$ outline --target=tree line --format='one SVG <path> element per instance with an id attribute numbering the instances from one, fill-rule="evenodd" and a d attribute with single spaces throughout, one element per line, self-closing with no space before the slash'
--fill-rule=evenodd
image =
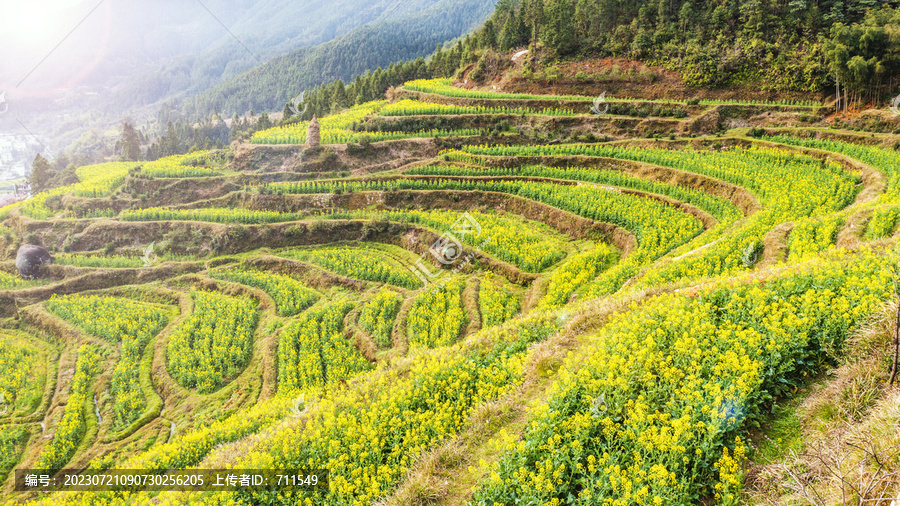
<path id="1" fill-rule="evenodd" d="M 422 39 L 415 35 L 415 44 L 395 35 L 398 27 L 391 23 L 377 26 L 364 60 L 354 60 L 355 67 L 336 66 L 338 60 L 350 58 L 349 49 L 361 43 L 362 30 L 328 46 L 316 48 L 314 57 L 301 51 L 270 62 L 194 99 L 193 110 L 212 109 L 212 113 L 196 122 L 182 119 L 193 116 L 170 106 L 162 108 L 157 123 L 167 127 L 152 140 L 127 123 L 115 151 L 122 160 L 152 160 L 197 149 L 217 148 L 276 124 L 264 113 L 257 118 L 251 108 L 247 116 L 233 112 L 229 126 L 218 114 L 219 106 L 237 110 L 259 99 L 267 103 L 281 79 L 271 80 L 276 73 L 287 74 L 297 86 L 290 94 L 304 90 L 301 104 L 288 96 L 284 104 L 281 124 L 331 114 L 344 108 L 383 97 L 387 89 L 413 79 L 455 76 L 460 69 L 477 62 L 472 77 L 499 60 L 498 54 L 531 47 L 531 57 L 526 60 L 526 73 L 538 53 L 551 60 L 596 56 L 631 58 L 681 71 L 686 84 L 706 88 L 752 83 L 762 89 L 832 93 L 838 106 L 882 101 L 896 93 L 895 76 L 900 68 L 900 1 L 854 0 L 499 0 L 489 18 L 477 29 L 449 44 L 440 43 L 428 57 L 416 57 L 357 74 L 352 80 L 327 79 L 326 69 L 350 69 L 373 64 L 391 48 L 401 47 L 400 55 L 417 52 Z M 76 181 L 71 161 L 63 156 L 52 162 L 40 163 L 35 190 Z M 474 16 L 458 12 L 469 4 L 459 1 L 445 23 L 430 35 L 444 37 Z M 425 34 L 435 13 L 428 13 L 412 32 Z M 287 90 L 279 83 L 276 95 L 285 97 Z M 320 69 L 313 80 L 306 73 L 314 67 Z M 233 93 L 258 89 L 259 93 Z M 297 116 L 292 106 L 303 110 Z"/>
<path id="2" fill-rule="evenodd" d="M 846 108 L 851 103 L 880 103 L 897 91 L 894 76 L 900 73 L 900 2 L 869 0 L 652 0 L 648 2 L 628 0 L 499 0 L 492 15 L 479 28 L 448 47 L 441 43 L 427 59 L 403 62 L 376 73 L 356 77 L 351 86 L 339 81 L 317 86 L 303 96 L 311 106 L 302 119 L 329 113 L 345 106 L 381 97 L 385 89 L 413 78 L 454 76 L 458 70 L 476 62 L 474 78 L 480 78 L 479 71 L 496 65 L 499 53 L 528 48 L 550 60 L 590 57 L 626 57 L 680 71 L 687 85 L 709 88 L 752 83 L 762 89 L 829 93 L 832 89 L 838 106 Z M 527 75 L 533 62 L 529 59 L 524 67 Z"/>
<path id="3" fill-rule="evenodd" d="M 411 80 L 426 78 L 433 76 L 433 71 L 423 58 L 389 65 L 386 69 L 378 68 L 374 71 L 368 71 L 347 84 L 341 79 L 305 90 L 302 94 L 284 105 L 282 122 L 286 122 L 311 119 L 313 115 L 321 117 L 361 103 L 382 99 L 389 88 Z M 294 114 L 295 109 L 299 114 Z"/>
<path id="4" fill-rule="evenodd" d="M 900 69 L 900 12 L 897 1 L 858 0 L 541 0 L 500 0 L 493 15 L 469 37 L 460 49 L 461 54 L 474 53 L 486 47 L 505 52 L 515 48 L 538 47 L 548 50 L 551 58 L 576 58 L 584 56 L 625 57 L 681 71 L 686 84 L 711 88 L 728 85 L 754 83 L 771 90 L 821 92 L 834 87 L 839 104 L 882 100 L 887 93 L 894 94 L 894 77 Z"/>
<path id="5" fill-rule="evenodd" d="M 241 73 L 206 91 L 185 99 L 180 107 L 186 117 L 201 117 L 217 110 L 227 115 L 235 113 L 242 115 L 249 110 L 278 110 L 302 91 L 324 84 L 343 80 L 346 85 L 368 71 L 428 56 L 436 45 L 474 30 L 493 10 L 493 2 L 482 0 L 441 0 L 418 13 L 401 19 L 389 19 L 363 26 L 319 46 L 302 48 L 275 58 L 249 71 Z M 357 96 L 351 96 L 349 102 L 355 102 Z"/>

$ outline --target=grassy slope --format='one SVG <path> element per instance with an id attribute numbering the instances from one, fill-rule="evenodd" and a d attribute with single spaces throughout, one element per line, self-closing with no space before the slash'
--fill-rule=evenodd
<path id="1" fill-rule="evenodd" d="M 276 372 L 273 360 L 279 330 L 291 319 L 277 317 L 271 299 L 262 291 L 213 280 L 202 274 L 188 274 L 136 292 L 147 298 L 167 298 L 180 304 L 182 315 L 149 344 L 140 378 L 148 398 L 159 398 L 159 417 L 125 434 L 112 435 L 97 426 L 91 412 L 88 433 L 77 461 L 83 464 L 112 450 L 117 458 L 149 448 L 168 439 L 172 423 L 176 428 L 176 438 L 242 411 L 275 393 Z M 884 387 L 886 338 L 891 328 L 889 311 L 849 346 L 844 363 L 832 373 L 811 380 L 804 390 L 777 402 L 771 417 L 754 433 L 756 450 L 746 471 L 745 500 L 764 504 L 768 501 L 784 501 L 814 492 L 835 501 L 849 492 L 849 485 L 837 487 L 822 458 L 846 458 L 847 481 L 858 484 L 857 463 L 862 460 L 868 471 L 861 474 L 864 480 L 886 475 L 866 456 L 867 443 L 876 443 L 878 456 L 890 461 L 886 448 L 896 447 L 895 434 L 887 429 L 897 420 L 897 397 Z M 622 301 L 573 305 L 559 314 L 573 318 L 559 334 L 536 346 L 528 355 L 523 383 L 506 396 L 475 409 L 461 433 L 421 456 L 387 501 L 394 504 L 427 503 L 456 503 L 471 496 L 471 489 L 485 476 L 490 463 L 496 459 L 504 441 L 522 434 L 531 416 L 529 403 L 544 403 L 568 352 L 587 353 L 579 336 L 602 327 L 608 314 L 622 309 Z M 239 378 L 216 393 L 204 397 L 171 383 L 165 370 L 165 335 L 192 310 L 185 294 L 192 285 L 260 299 L 263 312 L 256 336 L 254 358 Z M 372 285 L 356 288 L 346 279 L 337 287 L 335 277 L 312 271 L 296 271 L 303 280 L 325 291 L 327 297 L 349 296 L 361 304 Z M 402 321 L 414 294 L 408 292 L 395 329 L 395 348 L 370 357 L 380 361 L 401 360 L 406 348 L 396 337 L 406 338 Z M 25 331 L 41 329 L 59 335 L 66 327 L 39 311 L 26 319 Z M 470 310 L 469 331 L 478 329 L 473 278 L 469 278 L 469 286 L 464 292 L 464 306 Z M 397 247 L 375 245 L 386 258 L 416 257 Z M 805 490 L 790 473 L 809 468 L 815 471 Z M 556 130 L 554 134 L 571 137 L 597 131 L 595 125 L 569 131 Z M 268 251 L 257 254 L 241 254 L 220 261 L 259 261 Z M 257 235 L 235 240 L 245 249 L 259 244 Z M 214 236 L 195 237 L 197 249 L 207 248 Z M 542 123 L 531 133 L 550 136 L 551 131 Z M 541 226 L 534 228 L 554 237 L 559 233 Z M 882 483 L 872 488 L 873 495 L 890 486 Z M 685 119 L 683 133 L 689 133 L 692 118 Z M 744 142 L 749 140 L 738 131 L 731 138 Z M 690 143 L 690 136 L 677 137 L 675 143 Z M 895 137 L 879 134 L 878 138 L 889 144 Z M 709 137 L 711 144 L 728 140 L 720 137 Z M 109 416 L 108 405 L 100 409 L 105 419 Z M 800 124 L 799 117 L 781 116 L 793 122 Z M 65 375 L 61 375 L 60 389 L 65 387 Z M 288 227 L 279 227 L 277 234 L 283 234 Z M 59 274 L 70 278 L 71 269 Z M 339 161 L 350 157 L 341 151 Z M 775 264 L 779 258 L 771 258 L 766 264 Z M 151 378 L 154 391 L 147 392 Z M 105 383 L 102 379 L 97 386 L 100 391 Z M 682 288 L 697 281 L 681 283 Z M 220 260 L 204 259 L 213 264 Z M 523 142 L 537 142 L 536 137 Z"/>

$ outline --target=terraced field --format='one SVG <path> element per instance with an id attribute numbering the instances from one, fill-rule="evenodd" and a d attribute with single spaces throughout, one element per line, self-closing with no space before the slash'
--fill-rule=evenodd
<path id="1" fill-rule="evenodd" d="M 812 103 L 649 102 L 610 96 L 611 114 L 591 115 L 589 97 L 550 97 L 464 89 L 444 80 L 410 82 L 392 97 L 321 118 L 322 146 L 307 149 L 305 121 L 256 133 L 248 144 L 141 164 L 107 164 L 78 168 L 79 182 L 0 210 L 0 444 L 4 497 L 48 504 L 484 504 L 735 504 L 744 501 L 744 468 L 752 454 L 751 429 L 764 425 L 774 403 L 789 399 L 813 376 L 841 360 L 843 345 L 890 299 L 900 205 L 895 135 L 874 137 L 815 126 L 796 130 L 768 123 L 767 109 L 777 118 L 819 114 Z M 63 469 L 112 469 L 327 469 L 328 486 L 312 491 L 27 493 L 13 491 L 13 468 Z M 12 255 L 26 241 L 43 244 L 58 257 L 35 280 L 18 279 Z M 748 138 L 746 128 L 702 130 L 701 117 L 725 107 L 765 135 Z"/>

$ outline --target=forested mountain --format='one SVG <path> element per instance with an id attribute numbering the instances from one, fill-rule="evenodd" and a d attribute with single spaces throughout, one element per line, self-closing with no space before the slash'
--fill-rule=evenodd
<path id="1" fill-rule="evenodd" d="M 340 79 L 348 81 L 360 74 L 400 61 L 428 55 L 434 50 L 435 45 L 465 34 L 477 28 L 493 11 L 493 0 L 439 0 L 417 14 L 400 19 L 382 21 L 363 26 L 320 46 L 304 48 L 276 58 L 259 67 L 235 77 L 186 102 L 184 109 L 188 115 L 203 115 L 215 110 L 228 114 L 245 112 L 250 109 L 278 109 L 303 90 L 312 86 Z"/>
<path id="2" fill-rule="evenodd" d="M 176 58 L 157 68 L 150 69 L 116 92 L 112 107 L 133 107 L 155 102 L 162 99 L 186 96 L 201 92 L 252 69 L 272 59 L 271 63 L 284 61 L 284 54 L 296 50 L 305 55 L 332 55 L 315 61 L 313 65 L 347 66 L 346 58 L 360 61 L 352 68 L 359 72 L 411 56 L 412 52 L 403 47 L 396 47 L 394 59 L 380 58 L 369 55 L 370 39 L 382 36 L 382 27 L 394 30 L 393 34 L 408 39 L 407 30 L 418 30 L 425 34 L 431 31 L 442 41 L 473 29 L 490 14 L 493 1 L 463 2 L 463 9 L 456 6 L 459 0 L 414 0 L 403 2 L 392 0 L 378 0 L 367 2 L 352 0 L 290 2 L 268 0 L 261 2 L 238 1 L 241 15 L 237 16 L 233 25 L 223 22 L 235 36 L 230 35 L 220 26 L 222 39 L 204 51 Z M 435 7 L 447 11 L 450 18 L 466 18 L 465 22 L 454 26 L 452 21 L 421 16 Z M 346 44 L 331 42 L 353 33 Z M 329 81 L 345 74 L 326 75 Z M 319 49 L 321 44 L 333 49 Z M 436 22 L 447 26 L 430 26 Z M 196 113 L 199 109 L 189 109 L 189 113 Z M 313 79 L 314 85 L 321 81 Z"/>
<path id="3" fill-rule="evenodd" d="M 851 102 L 882 103 L 895 93 L 894 76 L 900 68 L 900 19 L 895 9 L 898 1 L 720 0 L 653 0 L 646 2 L 615 0 L 498 0 L 452 0 L 304 2 L 221 0 L 179 22 L 166 22 L 176 4 L 128 12 L 128 16 L 116 18 L 107 53 L 81 87 L 55 100 L 32 100 L 34 122 L 56 130 L 49 134 L 67 145 L 80 136 L 77 154 L 114 142 L 108 133 L 120 131 L 120 120 L 129 119 L 151 137 L 166 136 L 168 122 L 188 124 L 255 111 L 279 110 L 300 92 L 326 83 L 328 97 L 317 92 L 318 111 L 328 112 L 337 105 L 380 96 L 387 87 L 402 82 L 401 76 L 451 76 L 456 69 L 486 58 L 497 58 L 485 49 L 504 51 L 533 46 L 532 58 L 543 57 L 545 62 L 586 57 L 624 57 L 680 71 L 686 85 L 709 88 L 730 86 L 839 95 L 844 108 Z M 390 63 L 431 56 L 426 68 L 421 63 L 388 73 Z M 432 56 L 433 47 L 459 37 L 459 43 Z M 361 83 L 357 77 L 381 67 L 386 71 Z M 345 82 L 348 98 L 332 97 Z M 115 86 L 101 83 L 104 76 L 117 82 Z M 525 64 L 525 77 L 536 61 Z M 139 16 L 147 20 L 146 27 L 137 23 Z M 130 27 L 135 36 L 124 36 Z"/>
<path id="4" fill-rule="evenodd" d="M 879 99 L 892 88 L 900 66 L 900 15 L 895 9 L 899 2 L 868 0 L 790 0 L 652 0 L 648 1 L 606 0 L 499 0 L 495 13 L 471 41 L 470 49 L 489 47 L 506 50 L 536 42 L 560 57 L 597 56 L 623 56 L 682 71 L 685 84 L 706 87 L 751 84 L 777 90 L 821 91 L 830 86 L 847 84 L 852 99 Z"/>
<path id="5" fill-rule="evenodd" d="M 894 76 L 900 69 L 900 15 L 893 2 L 879 3 L 867 0 L 847 2 L 811 2 L 796 0 L 787 3 L 756 1 L 693 2 L 685 1 L 639 3 L 610 0 L 499 0 L 492 15 L 478 29 L 445 50 L 439 46 L 426 63 L 410 61 L 382 73 L 357 77 L 353 82 L 335 81 L 311 90 L 304 96 L 308 107 L 303 119 L 328 113 L 345 106 L 381 97 L 383 91 L 408 79 L 423 77 L 448 77 L 472 63 L 479 63 L 468 77 L 480 81 L 489 76 L 483 69 L 497 66 L 500 56 L 491 50 L 507 53 L 515 49 L 529 47 L 533 50 L 522 71 L 522 77 L 531 79 L 534 68 L 560 60 L 576 60 L 586 57 L 624 57 L 680 71 L 686 85 L 700 88 L 743 87 L 776 91 L 813 92 L 822 97 L 833 92 L 844 109 L 850 104 L 881 103 L 896 92 Z"/>
<path id="6" fill-rule="evenodd" d="M 0 82 L 12 97 L 26 98 L 58 86 L 65 89 L 83 88 L 103 95 L 98 108 L 120 112 L 124 108 L 138 106 L 164 98 L 204 90 L 220 81 L 294 49 L 324 43 L 367 23 L 404 18 L 434 4 L 438 0 L 418 0 L 407 2 L 384 0 L 287 1 L 283 0 L 209 0 L 203 3 L 162 0 L 145 3 L 112 2 L 99 4 L 82 0 L 49 0 L 39 7 L 25 2 L 0 19 L 0 44 L 13 49 L 0 68 Z"/>

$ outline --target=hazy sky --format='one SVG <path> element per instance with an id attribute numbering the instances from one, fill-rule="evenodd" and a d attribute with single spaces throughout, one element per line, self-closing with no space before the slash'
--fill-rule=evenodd
<path id="1" fill-rule="evenodd" d="M 229 44 L 244 52 L 237 44 L 244 44 L 254 56 L 262 60 L 306 44 L 319 44 L 353 27 L 341 25 L 343 17 L 369 21 L 405 11 L 402 0 L 395 3 L 381 1 L 363 8 L 354 0 L 0 0 L 0 89 L 20 98 L 47 96 L 54 91 L 81 86 L 114 85 L 121 82 L 116 78 L 154 71 L 153 67 L 179 56 L 199 53 L 221 44 Z M 324 14 L 333 17 L 327 24 L 317 22 Z M 345 9 L 346 16 L 335 15 L 334 8 Z M 379 11 L 363 15 L 359 15 L 368 9 Z"/>
<path id="2" fill-rule="evenodd" d="M 222 24 L 232 24 L 243 16 L 256 0 L 193 0 L 0 0 L 0 102 L 0 132 L 47 134 L 52 111 L 60 112 L 52 120 L 58 127 L 74 114 L 84 120 L 83 112 L 89 113 L 98 105 L 92 101 L 123 85 L 135 76 L 156 71 L 161 64 L 176 57 L 202 51 L 230 36 Z M 204 4 L 213 12 L 214 16 L 204 8 Z"/>
<path id="3" fill-rule="evenodd" d="M 0 89 L 23 97 L 40 96 L 50 91 L 97 83 L 97 77 L 111 77 L 117 73 L 131 74 L 134 69 L 126 67 L 195 51 L 225 32 L 197 1 L 154 0 L 147 2 L 128 0 L 0 0 L 0 47 L 2 51 L 0 62 Z M 208 4 L 222 3 L 213 0 Z"/>
<path id="4" fill-rule="evenodd" d="M 125 118 L 143 121 L 150 119 L 165 105 L 201 92 L 263 62 L 302 47 L 320 45 L 367 23 L 396 19 L 417 14 L 426 6 L 436 4 L 440 0 L 0 0 L 0 103 L 0 132 L 34 132 L 71 142 L 81 128 L 108 128 Z"/>

